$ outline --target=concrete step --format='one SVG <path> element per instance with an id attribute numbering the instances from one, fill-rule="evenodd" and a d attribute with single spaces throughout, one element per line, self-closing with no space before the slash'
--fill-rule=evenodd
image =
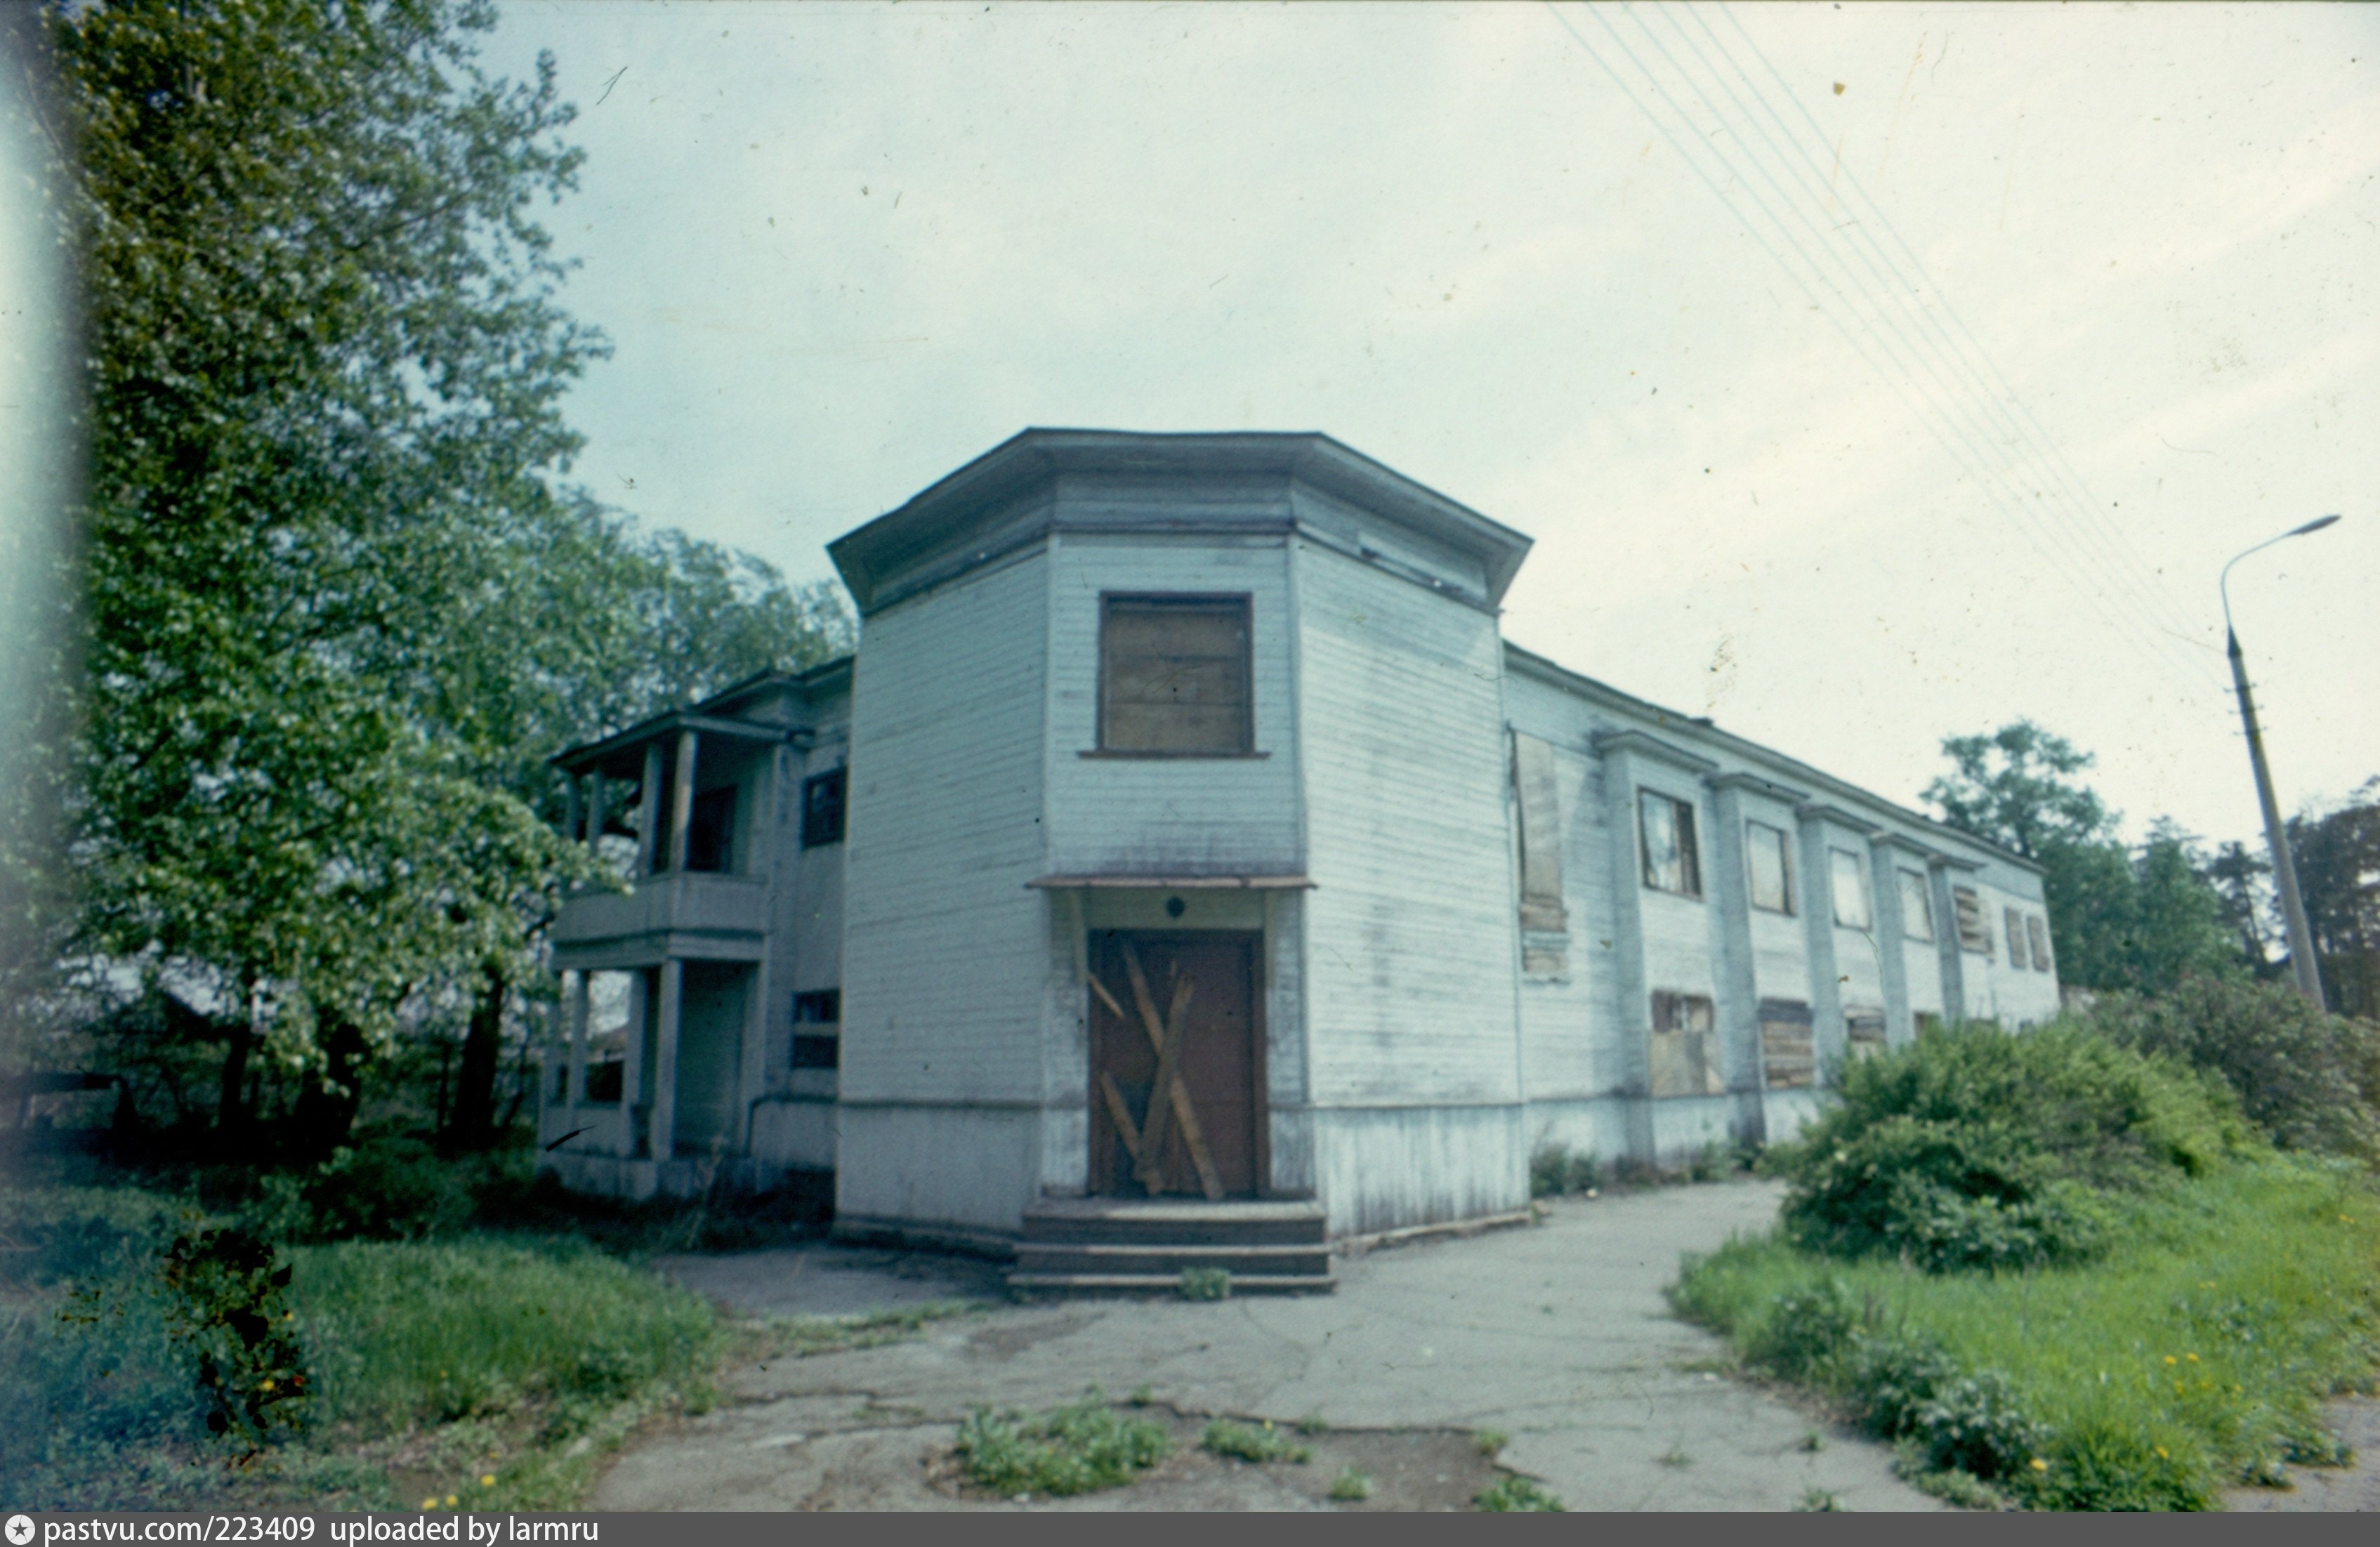
<path id="1" fill-rule="evenodd" d="M 1014 1290 L 1048 1293 L 1179 1293 L 1179 1275 L 1124 1273 L 1019 1273 L 1010 1274 L 1007 1282 Z M 1337 1284 L 1334 1275 L 1281 1275 L 1232 1276 L 1230 1287 L 1233 1295 L 1258 1293 L 1334 1293 Z"/>
<path id="2" fill-rule="evenodd" d="M 1025 1211 L 1024 1241 L 1033 1244 L 1202 1246 L 1323 1245 L 1328 1241 L 1326 1217 L 1319 1204 L 1309 1201 L 1158 1199 L 1044 1199 Z"/>
<path id="3" fill-rule="evenodd" d="M 1271 1245 L 1216 1245 L 1172 1243 L 1052 1243 L 1028 1238 L 1019 1245 L 1015 1271 L 1025 1274 L 1118 1274 L 1176 1275 L 1188 1267 L 1210 1267 L 1227 1270 L 1236 1281 L 1245 1276 L 1326 1277 L 1332 1272 L 1328 1246 L 1312 1243 Z"/>

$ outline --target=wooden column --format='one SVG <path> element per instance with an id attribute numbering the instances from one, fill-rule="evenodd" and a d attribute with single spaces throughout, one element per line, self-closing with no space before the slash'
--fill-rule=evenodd
<path id="1" fill-rule="evenodd" d="M 655 1057 L 651 1082 L 649 1154 L 657 1161 L 667 1161 L 674 1155 L 674 1123 L 678 1038 L 683 984 L 683 961 L 674 958 L 665 961 L 660 970 L 659 1005 L 656 1019 Z"/>
<path id="2" fill-rule="evenodd" d="M 575 842 L 583 837 L 579 781 L 577 775 L 565 775 L 565 815 L 564 829 L 566 837 Z"/>
<path id="3" fill-rule="evenodd" d="M 623 1159 L 635 1156 L 641 1135 L 634 1113 L 645 1089 L 644 1049 L 646 1032 L 651 1011 L 650 976 L 647 971 L 637 971 L 632 977 L 625 1045 L 616 1146 Z"/>
<path id="4" fill-rule="evenodd" d="M 577 1108 L 585 1103 L 589 1022 L 591 1011 L 590 987 L 587 973 L 575 971 L 565 973 L 565 1012 L 568 1066 L 566 1094 L 573 1127 L 577 1126 Z"/>
<path id="5" fill-rule="evenodd" d="M 662 780 L 663 755 L 660 743 L 656 741 L 646 745 L 640 795 L 639 835 L 636 872 L 640 876 L 655 873 L 663 852 L 658 842 L 662 812 L 660 797 Z"/>
<path id="6" fill-rule="evenodd" d="M 600 854 L 600 843 L 607 813 L 606 807 L 607 781 L 601 771 L 589 775 L 589 816 L 584 840 L 591 853 Z"/>
<path id="7" fill-rule="evenodd" d="M 669 816 L 668 840 L 668 869 L 681 873 L 686 867 L 693 787 L 696 775 L 697 734 L 692 730 L 682 730 L 678 736 Z"/>

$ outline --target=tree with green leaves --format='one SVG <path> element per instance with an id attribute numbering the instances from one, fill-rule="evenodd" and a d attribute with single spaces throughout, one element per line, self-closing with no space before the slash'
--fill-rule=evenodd
<path id="1" fill-rule="evenodd" d="M 42 12 L 58 85 L 55 140 L 85 298 L 88 472 L 81 514 L 83 671 L 63 686 L 79 727 L 70 856 L 85 958 L 199 985 L 224 1046 L 215 1107 L 222 1130 L 248 1122 L 260 1051 L 276 1075 L 298 1077 L 298 1124 L 327 1141 L 351 1120 L 360 1071 L 409 1025 L 475 1002 L 500 1031 L 511 988 L 537 981 L 542 925 L 566 888 L 601 877 L 557 828 L 544 755 L 727 672 L 817 658 L 836 621 L 768 573 L 699 543 L 644 536 L 561 481 L 579 443 L 561 413 L 565 390 L 606 346 L 556 302 L 565 270 L 532 210 L 570 191 L 579 163 L 548 57 L 527 84 L 488 78 L 475 49 L 495 20 L 485 0 L 58 0 Z"/>
<path id="2" fill-rule="evenodd" d="M 2310 812 L 2290 818 L 2286 828 L 2331 1009 L 2343 1014 L 2380 1020 L 2380 777 L 2362 783 L 2338 808 L 2319 815 Z"/>
<path id="3" fill-rule="evenodd" d="M 2190 974 L 2231 972 L 2239 967 L 2239 948 L 2225 923 L 2222 897 L 2204 876 L 2206 864 L 2191 837 L 2161 819 L 2137 852 L 2116 840 L 2118 816 L 2079 777 L 2094 765 L 2094 756 L 2026 719 L 1987 735 L 1946 738 L 1942 747 L 1954 770 L 1932 781 L 1924 792 L 1947 823 L 2043 864 L 2045 898 L 2062 981 L 2090 988 L 2164 992 Z"/>

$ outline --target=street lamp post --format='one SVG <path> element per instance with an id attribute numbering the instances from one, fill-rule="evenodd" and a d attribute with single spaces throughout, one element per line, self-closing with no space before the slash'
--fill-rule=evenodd
<path id="1" fill-rule="evenodd" d="M 2265 755 L 2240 647 L 2228 606 L 2228 574 L 2243 558 L 2287 538 L 2319 531 L 2341 519 L 2336 514 L 2325 515 L 2246 550 L 2226 563 L 2218 578 L 2227 631 L 2227 651 L 2239 700 L 2279 896 L 2283 910 L 2294 974 L 2300 992 L 2318 1008 L 2325 1004 L 2318 963 Z"/>

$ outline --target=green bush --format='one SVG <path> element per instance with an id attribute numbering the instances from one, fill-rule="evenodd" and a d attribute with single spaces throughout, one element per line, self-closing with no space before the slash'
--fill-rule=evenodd
<path id="1" fill-rule="evenodd" d="M 2244 1114 L 2278 1147 L 2373 1157 L 2380 1154 L 2380 1025 L 2324 1013 L 2291 987 L 2232 978 L 2192 977 L 2157 998 L 2109 994 L 2093 1007 L 2088 1022 L 2109 1038 L 2144 1053 L 2166 1056 L 2218 1075 L 2233 1092 Z"/>
<path id="2" fill-rule="evenodd" d="M 955 1446 L 965 1474 L 973 1482 L 1002 1494 L 1072 1495 L 1122 1485 L 1165 1456 L 1171 1446 L 1163 1427 L 1153 1421 L 1123 1417 L 1095 1396 L 1081 1403 L 1054 1408 L 1036 1419 L 1015 1411 L 974 1410 L 961 1425 Z"/>
<path id="3" fill-rule="evenodd" d="M 1183 1299 L 1199 1301 L 1219 1301 L 1230 1298 L 1231 1275 L 1228 1269 L 1212 1266 L 1189 1266 L 1182 1269 L 1177 1278 L 1177 1291 Z"/>
<path id="4" fill-rule="evenodd" d="M 2253 1142 L 2227 1091 L 2180 1066 L 2131 1051 L 2078 1026 L 2060 1024 L 2010 1035 L 1987 1027 L 1957 1027 L 1845 1068 L 1838 1101 L 1795 1142 L 1771 1149 L 1764 1166 L 1792 1183 L 1781 1215 L 1791 1237 L 1808 1249 L 1841 1257 L 1899 1256 L 1931 1271 L 2031 1267 L 2086 1260 L 2103 1246 L 2106 1216 L 2091 1190 L 2199 1175 Z"/>

